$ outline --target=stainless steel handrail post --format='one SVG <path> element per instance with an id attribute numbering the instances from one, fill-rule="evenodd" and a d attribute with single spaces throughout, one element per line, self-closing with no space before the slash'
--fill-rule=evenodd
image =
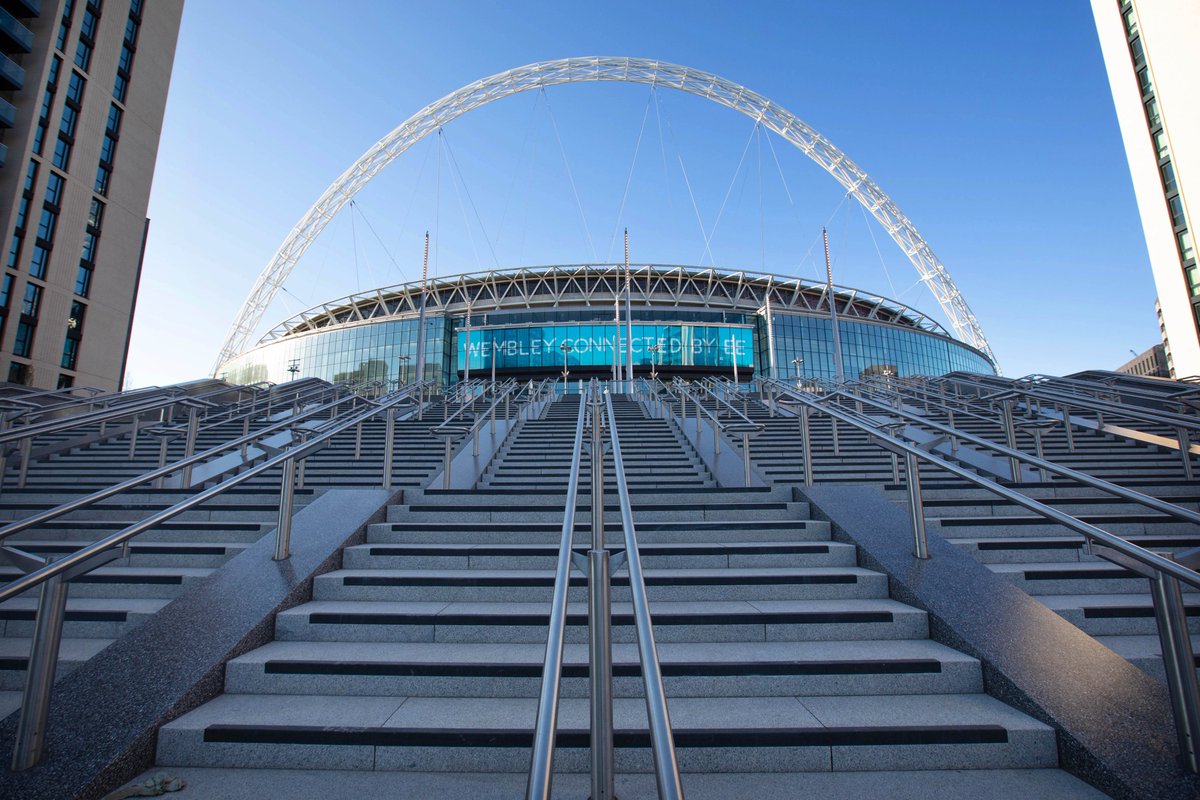
<path id="1" fill-rule="evenodd" d="M 1017 449 L 1015 428 L 1013 416 L 1013 406 L 1011 400 L 1003 400 L 1000 405 L 1006 444 L 1011 449 Z M 1012 480 L 1016 482 L 1021 482 L 1021 465 L 1019 460 L 1015 457 L 1010 456 L 1009 460 Z"/>
<path id="2" fill-rule="evenodd" d="M 32 437 L 26 437 L 20 441 L 19 449 L 20 457 L 17 485 L 18 488 L 25 488 L 31 459 L 32 449 Z"/>
<path id="3" fill-rule="evenodd" d="M 361 451 L 363 427 L 363 423 L 360 422 L 355 428 L 354 460 L 357 461 L 361 459 Z"/>
<path id="4" fill-rule="evenodd" d="M 591 800 L 613 800 L 615 788 L 613 740 L 612 640 L 611 623 L 611 568 L 610 555 L 604 544 L 604 526 L 603 473 L 604 457 L 599 394 L 593 385 L 589 404 L 591 421 L 592 546 L 588 553 L 590 729 L 591 761 Z"/>
<path id="5" fill-rule="evenodd" d="M 394 408 L 389 408 L 385 415 L 385 430 L 383 464 L 383 488 L 388 491 L 392 486 L 392 478 L 394 454 L 395 429 L 394 422 Z"/>
<path id="6" fill-rule="evenodd" d="M 752 482 L 752 474 L 750 444 L 750 435 L 748 431 L 742 431 L 742 442 L 744 469 L 744 482 L 746 487 L 750 487 Z"/>
<path id="7" fill-rule="evenodd" d="M 134 415 L 130 435 L 130 439 L 127 458 L 131 460 L 135 458 L 137 443 L 141 420 L 140 415 Z"/>
<path id="8" fill-rule="evenodd" d="M 1067 443 L 1069 453 L 1075 454 L 1075 446 L 1073 428 L 1071 421 L 1071 416 L 1070 407 L 1065 404 L 1061 404 L 1061 411 Z"/>
<path id="9" fill-rule="evenodd" d="M 1178 579 L 1156 571 L 1150 585 L 1166 674 L 1183 762 L 1188 770 L 1194 773 L 1200 771 L 1200 694 L 1184 603 Z"/>
<path id="10" fill-rule="evenodd" d="M 69 585 L 62 575 L 56 575 L 41 584 L 27 669 L 26 681 L 11 768 L 15 772 L 31 768 L 40 760 L 48 721 L 51 695 L 57 664 Z"/>
<path id="11" fill-rule="evenodd" d="M 185 439 L 183 459 L 190 458 L 194 453 L 198 434 L 199 422 L 199 408 L 193 405 L 188 408 L 188 418 Z M 190 485 L 193 465 L 189 463 L 184 467 L 181 477 L 182 488 L 186 488 Z"/>
<path id="12" fill-rule="evenodd" d="M 811 444 L 809 410 L 808 406 L 801 406 L 799 420 L 802 449 L 802 465 L 804 473 L 804 484 L 811 487 L 814 481 L 813 468 L 813 456 Z"/>
<path id="13" fill-rule="evenodd" d="M 641 671 L 643 678 L 650 737 L 660 800 L 682 800 L 683 793 L 660 666 L 657 654 L 629 493 L 610 394 L 605 396 L 606 411 L 624 536 L 629 583 L 637 636 Z"/>
<path id="14" fill-rule="evenodd" d="M 296 460 L 294 456 L 284 459 L 282 466 L 279 505 L 276 534 L 274 560 L 279 561 L 288 559 L 290 555 L 290 542 L 296 471 Z"/>
<path id="15" fill-rule="evenodd" d="M 1191 437 L 1189 431 L 1183 427 L 1177 427 L 1176 430 L 1186 480 L 1190 481 L 1194 480 L 1194 473 L 1192 462 L 1190 449 L 1191 443 Z"/>
<path id="16" fill-rule="evenodd" d="M 443 489 L 447 489 L 451 488 L 451 467 L 452 461 L 453 439 L 449 435 L 444 438 L 444 453 L 443 476 Z"/>
<path id="17" fill-rule="evenodd" d="M 928 559 L 929 556 L 920 480 L 918 459 L 913 453 L 905 451 L 905 468 L 911 519 L 914 535 L 914 555 L 921 559 Z"/>

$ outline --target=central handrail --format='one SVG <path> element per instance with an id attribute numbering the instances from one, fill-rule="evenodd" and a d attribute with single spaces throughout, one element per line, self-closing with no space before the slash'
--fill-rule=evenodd
<path id="1" fill-rule="evenodd" d="M 624 536 L 625 551 L 631 597 L 637 635 L 640 664 L 645 690 L 650 737 L 660 800 L 682 800 L 683 793 L 660 665 L 656 648 L 628 486 L 626 479 L 611 394 L 605 393 L 604 398 Z"/>
<path id="2" fill-rule="evenodd" d="M 564 645 L 567 598 L 576 513 L 577 496 L 581 467 L 583 435 L 587 396 L 581 392 L 567 490 L 550 616 L 546 652 L 534 736 L 533 750 L 526 796 L 528 800 L 547 800 L 551 797 L 553 757 L 557 724 Z"/>

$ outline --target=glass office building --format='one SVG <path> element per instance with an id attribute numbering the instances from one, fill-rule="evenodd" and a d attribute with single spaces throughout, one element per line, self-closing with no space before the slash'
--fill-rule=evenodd
<path id="1" fill-rule="evenodd" d="M 829 378 L 835 376 L 832 311 L 836 311 L 844 374 L 937 375 L 956 370 L 995 373 L 994 365 L 981 351 L 953 338 L 939 323 L 900 303 L 854 289 L 836 286 L 831 298 L 824 283 L 737 270 L 655 265 L 631 267 L 628 274 L 621 265 L 571 265 L 474 273 L 390 287 L 324 304 L 294 317 L 270 331 L 256 347 L 221 365 L 216 376 L 240 383 L 314 377 L 330 380 L 411 382 L 423 360 L 424 378 L 446 385 L 470 376 L 525 379 L 569 375 L 571 379 L 612 376 L 615 362 L 633 361 L 635 375 L 698 377 L 721 375 L 745 381 L 757 376 Z M 425 326 L 425 358 L 417 357 L 422 306 Z"/>

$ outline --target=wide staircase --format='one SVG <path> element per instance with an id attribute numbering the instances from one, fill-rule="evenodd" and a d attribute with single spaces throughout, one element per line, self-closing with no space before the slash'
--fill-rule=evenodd
<path id="1" fill-rule="evenodd" d="M 684 787 L 698 796 L 786 796 L 820 781 L 833 796 L 861 796 L 867 771 L 879 784 L 927 791 L 950 780 L 992 796 L 1101 796 L 1058 770 L 1054 730 L 983 693 L 980 662 L 930 640 L 926 613 L 889 598 L 886 576 L 857 566 L 855 546 L 831 540 L 829 524 L 813 520 L 788 486 L 754 490 L 717 488 L 671 423 L 648 418 L 638 404 L 614 397 L 613 408 L 627 462 L 637 531 Z M 275 641 L 228 663 L 224 694 L 165 726 L 158 735 L 158 767 L 218 793 L 232 781 L 261 782 L 238 767 L 267 768 L 281 796 L 308 796 L 306 787 L 330 785 L 311 770 L 397 771 L 375 783 L 359 774 L 341 779 L 344 786 L 387 786 L 448 796 L 512 797 L 523 792 L 539 691 L 565 484 L 579 399 L 570 397 L 551 404 L 543 418 L 524 422 L 506 443 L 477 490 L 405 491 L 405 503 L 389 507 L 387 521 L 369 526 L 366 543 L 345 549 L 341 568 L 317 577 L 312 600 L 279 614 Z M 623 570 L 614 577 L 614 708 L 619 796 L 653 795 L 649 741 L 627 578 Z M 571 578 L 556 767 L 561 789 L 580 788 L 588 764 L 587 623 L 583 580 Z M 605 523 L 609 548 L 622 548 L 616 491 L 606 492 Z M 575 549 L 591 538 L 586 479 Z M 732 774 L 757 787 L 751 794 L 731 788 Z"/>

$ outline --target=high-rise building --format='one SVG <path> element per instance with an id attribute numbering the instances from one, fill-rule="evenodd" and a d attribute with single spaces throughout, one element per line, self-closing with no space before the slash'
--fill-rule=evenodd
<path id="1" fill-rule="evenodd" d="M 1172 376 L 1200 375 L 1200 276 L 1195 243 L 1200 214 L 1200 65 L 1200 5 L 1193 0 L 1092 0 L 1093 12 L 1126 151 L 1156 286 Z"/>
<path id="2" fill-rule="evenodd" d="M 122 381 L 148 223 L 146 212 L 184 0 L 0 0 L 0 226 L 4 258 L 0 288 L 0 379 L 50 389 L 77 385 L 115 389 Z"/>

